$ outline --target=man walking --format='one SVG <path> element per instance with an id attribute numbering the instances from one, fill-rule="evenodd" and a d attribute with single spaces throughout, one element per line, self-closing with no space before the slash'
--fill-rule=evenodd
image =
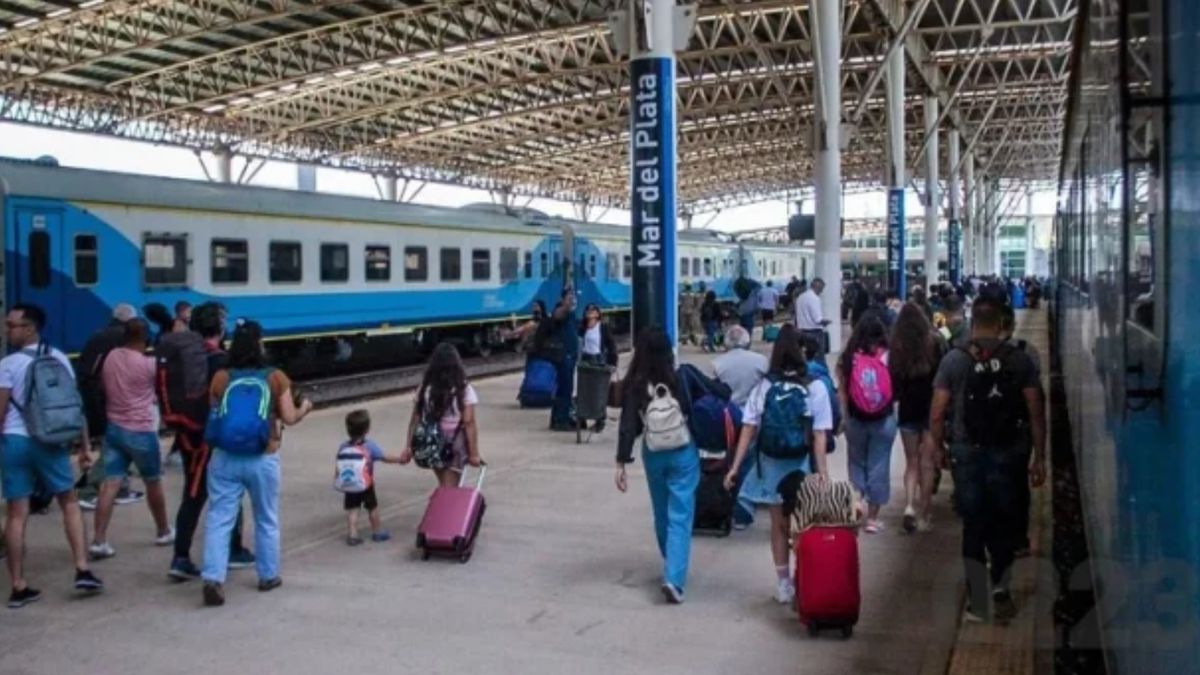
<path id="1" fill-rule="evenodd" d="M 821 357 L 828 353 L 829 348 L 825 327 L 830 322 L 823 318 L 820 296 L 825 287 L 825 282 L 819 277 L 813 279 L 808 288 L 797 297 L 795 311 L 795 325 L 802 335 L 809 335 L 815 338 L 822 348 Z"/>
<path id="2" fill-rule="evenodd" d="M 6 315 L 6 328 L 9 344 L 18 350 L 0 360 L 0 413 L 3 417 L 3 443 L 0 447 L 0 487 L 7 504 L 6 535 L 8 571 L 12 587 L 7 606 L 12 609 L 20 608 L 39 599 L 42 593 L 27 584 L 24 574 L 24 533 L 30 510 L 29 500 L 39 479 L 56 497 L 63 515 L 64 527 L 75 568 L 74 588 L 88 592 L 99 592 L 104 584 L 88 570 L 83 519 L 73 486 L 74 480 L 69 446 L 43 443 L 30 436 L 23 412 L 32 414 L 27 376 L 29 368 L 37 357 L 48 355 L 62 364 L 61 372 L 68 378 L 73 377 L 70 364 L 63 352 L 41 343 L 40 331 L 45 327 L 45 312 L 35 305 L 17 304 Z M 81 437 L 80 465 L 85 471 L 90 461 L 90 443 L 85 430 Z"/>
<path id="3" fill-rule="evenodd" d="M 973 304 L 970 340 L 966 348 L 955 348 L 943 358 L 935 378 L 930 427 L 936 449 L 943 446 L 947 414 L 950 421 L 949 448 L 954 461 L 955 502 L 963 523 L 962 547 L 968 591 L 967 621 L 985 621 L 990 614 L 998 623 L 1010 620 L 1018 613 L 1009 586 L 1011 567 L 1020 538 L 1020 511 L 1024 504 L 1018 482 L 1028 480 L 1035 488 L 1045 481 L 1045 421 L 1036 370 L 1028 355 L 1003 339 L 1003 312 L 1000 302 L 983 296 Z M 1027 445 L 1034 445 L 1031 462 Z"/>

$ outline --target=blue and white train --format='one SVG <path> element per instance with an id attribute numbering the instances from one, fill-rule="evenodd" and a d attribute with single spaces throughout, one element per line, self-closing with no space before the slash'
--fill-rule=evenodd
<path id="1" fill-rule="evenodd" d="M 0 159 L 0 202 L 5 234 L 4 302 L 33 302 L 47 309 L 47 339 L 70 352 L 78 351 L 91 333 L 107 322 L 115 304 L 224 302 L 232 317 L 252 317 L 263 324 L 276 361 L 298 371 L 327 372 L 399 361 L 445 338 L 460 341 L 471 351 L 485 352 L 502 343 L 502 328 L 529 313 L 536 298 L 552 306 L 566 281 L 578 288 L 581 303 L 596 302 L 620 323 L 627 323 L 632 268 L 627 227 L 583 223 L 529 212 L 499 212 L 484 208 L 440 208 L 332 195 L 63 168 L 52 163 Z M 812 252 L 793 247 L 740 244 L 712 232 L 680 232 L 678 248 L 681 281 L 714 289 L 726 300 L 732 300 L 732 283 L 738 274 L 781 284 L 812 269 Z"/>

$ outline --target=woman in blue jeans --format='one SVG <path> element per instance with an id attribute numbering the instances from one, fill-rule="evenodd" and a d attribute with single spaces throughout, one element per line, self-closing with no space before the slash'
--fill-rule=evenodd
<path id="1" fill-rule="evenodd" d="M 298 407 L 294 401 L 289 378 L 283 372 L 266 366 L 261 327 L 256 322 L 245 321 L 236 328 L 229 352 L 228 368 L 215 374 L 210 389 L 212 407 L 229 408 L 222 416 L 227 419 L 245 412 L 236 408 L 238 404 L 247 405 L 240 392 L 243 385 L 233 388 L 240 396 L 224 397 L 232 382 L 245 378 L 260 378 L 269 392 L 269 405 L 265 411 L 270 429 L 269 437 L 260 452 L 231 452 L 213 444 L 207 475 L 209 502 L 205 525 L 204 558 L 202 569 L 204 603 L 212 607 L 224 604 L 224 583 L 228 564 L 230 534 L 239 517 L 239 508 L 243 493 L 249 493 L 254 519 L 259 591 L 269 591 L 280 586 L 280 541 L 278 521 L 280 478 L 279 452 L 282 439 L 282 426 L 298 424 L 312 409 L 312 402 L 306 399 Z"/>
<path id="2" fill-rule="evenodd" d="M 890 499 L 890 458 L 897 433 L 897 425 L 893 402 L 889 396 L 875 410 L 863 411 L 855 402 L 855 397 L 850 388 L 863 386 L 853 381 L 852 374 L 855 355 L 869 355 L 880 359 L 884 367 L 877 374 L 888 379 L 887 393 L 890 394 L 890 374 L 886 367 L 888 360 L 888 337 L 886 328 L 876 312 L 867 312 L 856 325 L 839 361 L 837 370 L 839 398 L 844 412 L 848 470 L 851 482 L 864 496 L 868 504 L 868 515 L 864 531 L 873 534 L 881 532 L 884 527 L 879 517 L 880 510 Z M 885 390 L 881 383 L 874 383 L 880 392 Z"/>
<path id="3" fill-rule="evenodd" d="M 678 604 L 683 602 L 689 562 L 696 491 L 700 477 L 700 463 L 697 448 L 691 442 L 677 449 L 661 451 L 650 451 L 643 438 L 642 454 L 652 505 L 657 543 L 664 560 L 662 591 L 667 603 Z M 674 356 L 670 340 L 660 327 L 652 326 L 642 330 L 638 337 L 632 361 L 622 386 L 622 409 L 620 417 L 615 480 L 617 489 L 622 492 L 627 491 L 626 465 L 633 461 L 634 442 L 644 431 L 642 415 L 650 399 L 649 387 L 660 384 L 665 385 L 680 402 L 679 386 L 674 367 Z M 686 418 L 691 410 L 681 409 Z"/>

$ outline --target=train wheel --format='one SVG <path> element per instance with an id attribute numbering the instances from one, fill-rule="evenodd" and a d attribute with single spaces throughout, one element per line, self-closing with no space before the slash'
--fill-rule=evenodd
<path id="1" fill-rule="evenodd" d="M 484 358 L 490 357 L 493 352 L 493 348 L 486 331 L 481 330 L 473 334 L 471 340 L 471 351 L 476 354 Z"/>

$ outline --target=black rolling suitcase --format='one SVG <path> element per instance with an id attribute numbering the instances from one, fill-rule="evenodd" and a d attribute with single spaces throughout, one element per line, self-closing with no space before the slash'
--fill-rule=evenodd
<path id="1" fill-rule="evenodd" d="M 712 536 L 728 536 L 732 530 L 733 514 L 738 485 L 731 491 L 725 489 L 724 480 L 730 465 L 730 452 L 712 453 L 701 450 L 701 475 L 695 498 L 696 502 L 693 524 L 693 533 Z"/>

